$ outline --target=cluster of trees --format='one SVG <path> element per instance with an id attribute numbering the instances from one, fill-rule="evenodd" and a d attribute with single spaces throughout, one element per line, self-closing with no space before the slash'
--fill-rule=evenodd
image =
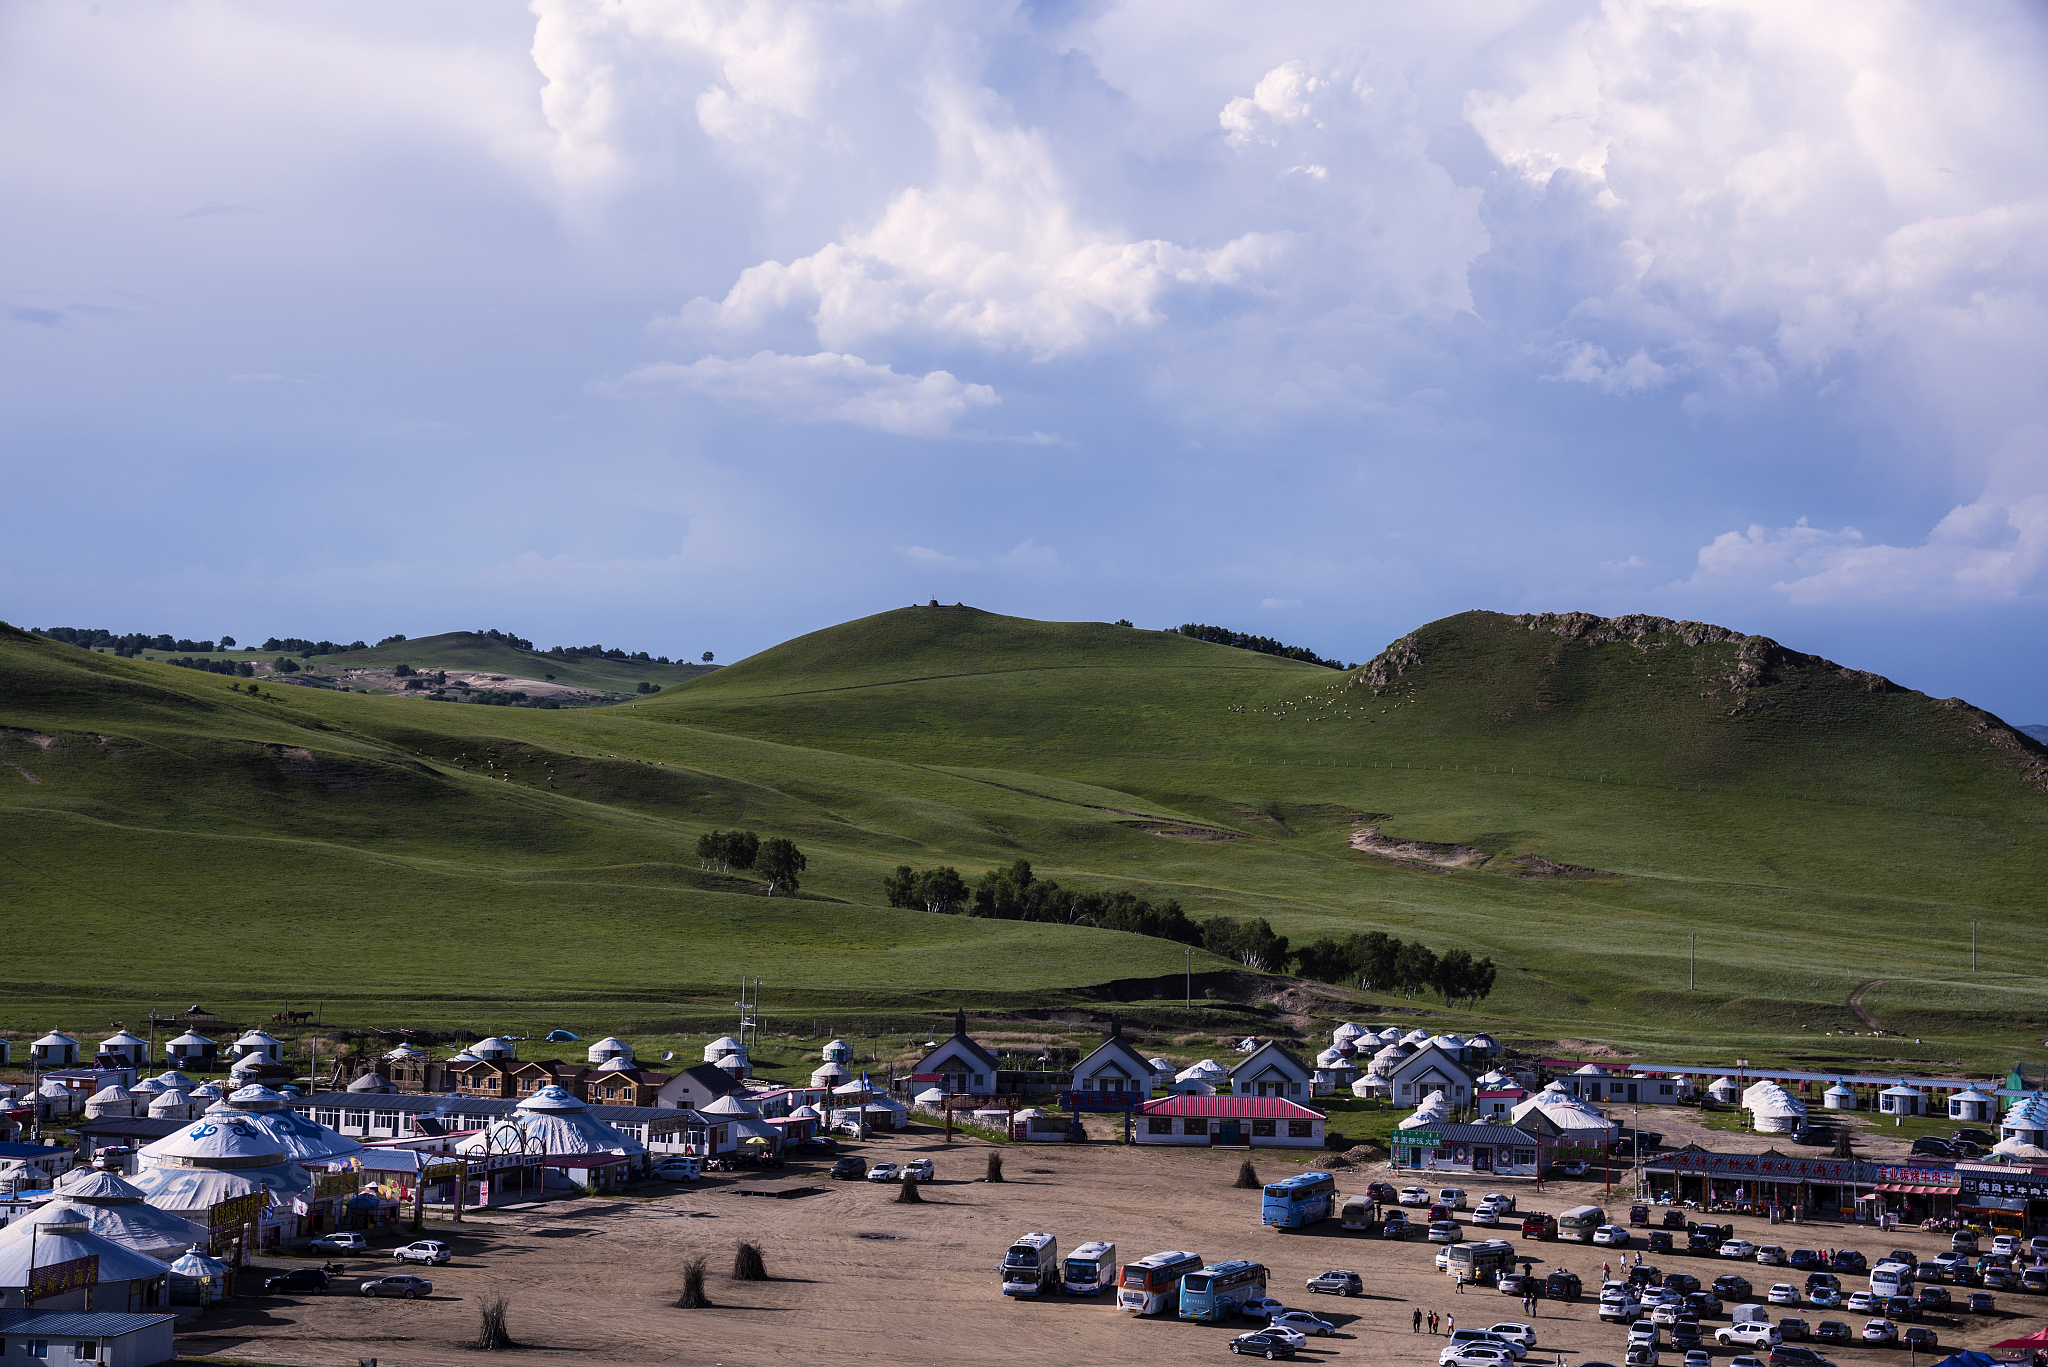
<path id="1" fill-rule="evenodd" d="M 533 644 L 531 640 L 520 638 L 515 634 L 488 628 L 471 633 L 481 638 L 502 642 L 516 649 L 532 650 Z"/>
<path id="2" fill-rule="evenodd" d="M 955 868 L 941 867 L 917 870 L 905 864 L 884 879 L 884 892 L 890 905 L 936 913 L 1090 926 L 1152 936 L 1192 945 L 1205 945 L 1204 929 L 1189 919 L 1176 901 L 1154 903 L 1125 890 L 1105 893 L 1064 889 L 1055 881 L 1036 877 L 1028 861 L 1020 859 L 1005 867 L 988 871 L 971 887 Z"/>
<path id="3" fill-rule="evenodd" d="M 666 655 L 654 656 L 645 651 L 629 652 L 620 647 L 606 648 L 600 644 L 583 647 L 571 647 L 555 646 L 541 653 L 568 663 L 575 663 L 586 657 L 592 658 L 668 665 L 672 663 Z M 530 648 L 530 643 L 522 643 L 525 648 Z M 705 658 L 708 663 L 710 657 L 708 652 Z"/>
<path id="4" fill-rule="evenodd" d="M 116 656 L 133 657 L 145 649 L 169 652 L 212 653 L 217 647 L 212 640 L 196 641 L 164 634 L 132 633 L 117 635 L 104 629 L 84 629 L 65 627 L 31 628 L 35 634 L 90 650 L 111 649 Z M 236 643 L 233 638 L 224 636 L 218 643 L 219 650 L 233 649 Z"/>
<path id="5" fill-rule="evenodd" d="M 254 667 L 250 662 L 218 661 L 200 658 L 179 657 L 167 659 L 163 662 L 175 666 L 194 669 L 232 676 L 253 677 Z"/>
<path id="6" fill-rule="evenodd" d="M 283 651 L 306 657 L 365 650 L 369 648 L 366 642 L 359 639 L 350 643 L 342 644 L 326 640 L 313 641 L 302 638 L 289 638 L 269 637 L 260 648 L 265 651 Z M 224 641 L 224 646 L 232 643 Z"/>
<path id="7" fill-rule="evenodd" d="M 770 898 L 779 887 L 788 895 L 795 895 L 800 886 L 800 875 L 807 870 L 807 859 L 790 840 L 780 837 L 761 838 L 752 831 L 714 831 L 700 837 L 696 849 L 701 868 L 724 873 L 750 870 L 767 881 Z"/>
<path id="8" fill-rule="evenodd" d="M 1440 995 L 1446 1006 L 1475 1005 L 1489 996 L 1498 969 L 1489 957 L 1477 959 L 1466 949 L 1451 949 L 1440 955 L 1419 941 L 1404 942 L 1380 931 L 1351 935 L 1343 941 L 1322 938 L 1295 955 L 1301 975 L 1332 983 L 1356 981 L 1364 991 L 1401 992 L 1411 1000 L 1418 992 L 1429 991 Z"/>
<path id="9" fill-rule="evenodd" d="M 1272 638 L 1239 633 L 1226 628 L 1200 624 L 1184 624 L 1177 629 L 1179 634 L 1200 640 L 1337 669 L 1348 668 L 1340 660 L 1323 658 L 1307 648 L 1289 646 Z"/>
<path id="10" fill-rule="evenodd" d="M 1288 937 L 1275 934 L 1265 918 L 1239 920 L 1228 917 L 1218 917 L 1202 922 L 1202 947 L 1221 957 L 1233 960 L 1257 971 L 1283 972 L 1290 958 Z"/>

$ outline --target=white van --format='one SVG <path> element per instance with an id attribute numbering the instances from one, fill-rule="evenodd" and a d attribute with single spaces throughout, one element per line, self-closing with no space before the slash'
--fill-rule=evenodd
<path id="1" fill-rule="evenodd" d="M 1583 1205 L 1566 1210 L 1559 1216 L 1557 1237 L 1561 1240 L 1589 1242 L 1595 1231 L 1608 1222 L 1603 1208 L 1592 1205 Z"/>
<path id="2" fill-rule="evenodd" d="M 1755 1322 L 1766 1324 L 1771 1323 L 1771 1307 L 1763 1304 L 1742 1304 L 1733 1306 L 1730 1317 L 1732 1324 Z"/>
<path id="3" fill-rule="evenodd" d="M 1874 1294 L 1882 1296 L 1912 1296 L 1916 1268 L 1911 1264 L 1900 1262 L 1884 1261 L 1871 1268 L 1869 1274 L 1869 1289 Z"/>

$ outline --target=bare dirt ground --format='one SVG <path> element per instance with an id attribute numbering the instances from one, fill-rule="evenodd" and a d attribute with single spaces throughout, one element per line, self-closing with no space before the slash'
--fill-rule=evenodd
<path id="1" fill-rule="evenodd" d="M 920 1130 L 848 1147 L 874 1162 L 931 1155 L 939 1173 L 920 1205 L 895 1204 L 893 1186 L 828 1182 L 820 1165 L 798 1165 L 767 1177 L 716 1175 L 686 1189 L 647 1183 L 650 1199 L 573 1199 L 426 1226 L 457 1251 L 453 1264 L 424 1271 L 437 1286 L 432 1298 L 411 1302 L 352 1295 L 359 1277 L 394 1270 L 388 1257 L 346 1259 L 352 1274 L 324 1297 L 248 1297 L 185 1327 L 179 1350 L 285 1364 L 470 1364 L 480 1296 L 508 1295 L 516 1362 L 682 1363 L 742 1367 L 806 1360 L 848 1364 L 1003 1364 L 1027 1357 L 1060 1363 L 1224 1363 L 1228 1338 L 1245 1329 L 1130 1316 L 1104 1299 L 1010 1300 L 999 1295 L 996 1265 L 1016 1234 L 1049 1229 L 1064 1251 L 1091 1237 L 1115 1241 L 1120 1263 L 1163 1249 L 1191 1248 L 1212 1261 L 1241 1256 L 1269 1265 L 1269 1293 L 1338 1323 L 1335 1337 L 1312 1339 L 1300 1362 L 1433 1365 L 1445 1339 L 1410 1330 L 1414 1309 L 1456 1316 L 1465 1328 L 1521 1319 L 1519 1300 L 1476 1288 L 1461 1295 L 1434 1269 L 1429 1245 L 1366 1239 L 1331 1222 L 1286 1235 L 1259 1226 L 1258 1193 L 1230 1187 L 1243 1152 L 1088 1145 L 1006 1146 L 1006 1184 L 980 1183 L 989 1146 Z M 1623 1327 L 1598 1322 L 1591 1296 L 1574 1304 L 1540 1302 L 1533 1363 L 1622 1359 Z M 1824 1225 L 1780 1226 L 1737 1218 L 1738 1233 L 1758 1243 L 1936 1251 L 1948 1236 Z M 2039 1322 L 2032 1297 L 2001 1293 L 2008 1314 L 1933 1321 L 1945 1351 L 2027 1333 Z M 1594 1200 L 1623 1215 L 1628 1201 L 1594 1183 L 1500 1185 L 1529 1209 L 1557 1210 Z M 1532 1241 L 1520 1244 L 1540 1271 L 1566 1265 L 1595 1286 L 1606 1249 Z M 1303 1280 L 1332 1266 L 1360 1271 L 1368 1294 L 1348 1301 L 1305 1294 Z M 674 1309 L 685 1259 L 708 1257 L 713 1309 Z M 739 1240 L 759 1242 L 773 1282 L 735 1284 L 727 1275 Z M 734 1188 L 824 1186 L 824 1193 L 793 1200 L 743 1199 Z M 1896 1350 L 1826 1349 L 1844 1367 L 1897 1360 Z M 1729 1265 L 1678 1253 L 1662 1264 L 1709 1280 Z M 1759 1290 L 1796 1277 L 1752 1265 L 1741 1269 Z M 1300 1171 L 1295 1164 L 1255 1152 L 1265 1179 Z M 1337 1173 L 1340 1190 L 1359 1189 L 1381 1169 Z"/>

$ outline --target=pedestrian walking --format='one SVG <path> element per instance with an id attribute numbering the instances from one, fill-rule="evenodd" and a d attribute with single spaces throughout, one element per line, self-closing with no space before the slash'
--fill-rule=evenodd
<path id="1" fill-rule="evenodd" d="M 1455 1332 L 1455 1315 L 1446 1315 L 1445 1328 L 1446 1336 L 1454 1336 Z"/>
<path id="2" fill-rule="evenodd" d="M 1455 1281 L 1455 1290 L 1457 1294 L 1462 1294 L 1465 1288 L 1465 1274 L 1461 1271 L 1458 1275 Z"/>
<path id="3" fill-rule="evenodd" d="M 1412 1317 L 1412 1332 L 1420 1333 L 1423 1317 L 1423 1313 L 1419 1307 L 1414 1309 Z"/>

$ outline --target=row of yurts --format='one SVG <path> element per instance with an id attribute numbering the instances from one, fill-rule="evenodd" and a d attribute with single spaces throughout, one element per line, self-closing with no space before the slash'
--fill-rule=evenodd
<path id="1" fill-rule="evenodd" d="M 315 1179 L 326 1173 L 348 1170 L 365 1146 L 291 1109 L 284 1094 L 255 1084 L 213 1100 L 198 1119 L 140 1150 L 135 1171 L 125 1177 L 93 1168 L 75 1168 L 58 1178 L 50 1199 L 0 1229 L 0 1307 L 17 1305 L 32 1259 L 42 1264 L 94 1255 L 100 1258 L 100 1283 L 139 1283 L 172 1275 L 218 1275 L 219 1266 L 199 1252 L 214 1206 L 262 1192 L 273 1209 L 288 1210 L 309 1202 Z M 586 1105 L 560 1087 L 546 1087 L 519 1103 L 508 1122 L 520 1128 L 527 1149 L 551 1156 L 590 1154 L 644 1155 L 643 1146 L 590 1113 Z M 457 1152 L 481 1152 L 486 1137 L 478 1133 L 456 1143 Z"/>
<path id="2" fill-rule="evenodd" d="M 202 1088 L 179 1069 L 183 1066 L 211 1068 L 220 1055 L 215 1042 L 189 1031 L 166 1044 L 166 1059 L 172 1066 L 158 1078 L 145 1078 L 130 1086 L 114 1086 L 84 1098 L 62 1078 L 46 1079 L 35 1094 L 48 1115 L 134 1115 L 178 1119 L 194 1117 L 222 1090 Z M 231 1085 L 239 1086 L 282 1068 L 286 1045 L 267 1032 L 254 1028 L 229 1045 Z M 100 1042 L 94 1062 L 138 1071 L 150 1065 L 151 1043 L 123 1029 Z M 79 1040 L 57 1029 L 31 1045 L 34 1061 L 43 1071 L 79 1066 L 83 1047 Z M 821 1050 L 823 1064 L 810 1075 L 812 1087 L 836 1087 L 858 1082 L 849 1068 L 853 1050 L 844 1040 L 834 1039 Z M 740 1079 L 752 1075 L 747 1047 L 727 1035 L 705 1045 L 702 1059 Z M 460 1049 L 443 1061 L 449 1066 L 488 1061 L 512 1061 L 516 1055 L 515 1041 L 491 1036 Z M 589 1065 L 600 1069 L 629 1070 L 636 1067 L 633 1048 L 613 1036 L 588 1046 Z M 383 1056 L 386 1062 L 427 1058 L 425 1050 L 403 1043 Z M 19 1089 L 0 1086 L 0 1094 L 11 1096 Z M 285 1094 L 296 1095 L 297 1088 L 286 1086 Z"/>

